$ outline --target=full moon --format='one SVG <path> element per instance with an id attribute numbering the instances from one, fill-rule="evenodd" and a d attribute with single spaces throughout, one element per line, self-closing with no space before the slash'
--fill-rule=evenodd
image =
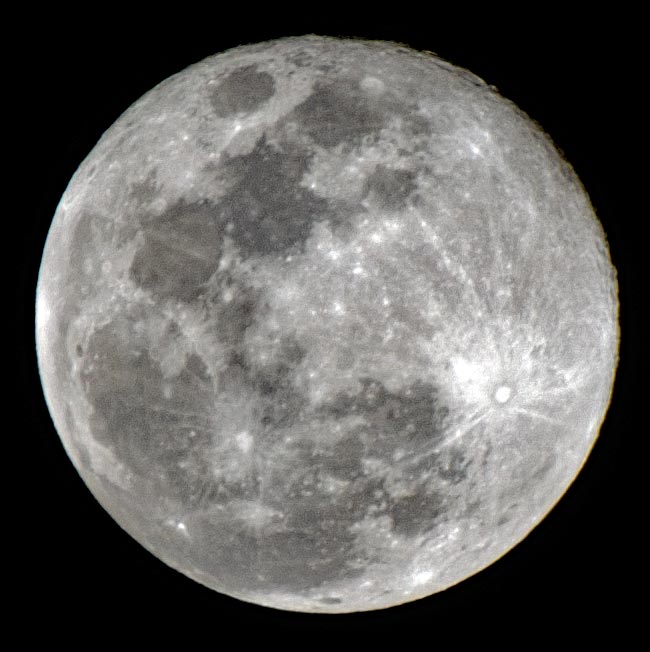
<path id="1" fill-rule="evenodd" d="M 160 83 L 124 112 L 80 165 L 60 201 L 45 244 L 36 295 L 36 345 L 45 399 L 65 449 L 90 491 L 123 529 L 163 562 L 209 588 L 244 601 L 291 611 L 342 613 L 386 608 L 440 592 L 489 566 L 523 539 L 560 500 L 589 455 L 609 404 L 618 357 L 618 287 L 603 229 L 578 178 L 540 126 L 480 78 L 431 54 L 386 42 L 306 36 L 239 47 L 206 59 Z"/>

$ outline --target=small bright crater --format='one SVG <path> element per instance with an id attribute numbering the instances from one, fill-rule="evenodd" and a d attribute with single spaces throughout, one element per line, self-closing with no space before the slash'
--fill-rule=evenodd
<path id="1" fill-rule="evenodd" d="M 430 581 L 433 577 L 433 573 L 430 569 L 425 571 L 420 571 L 414 574 L 413 579 L 413 583 L 416 585 L 421 585 L 425 584 Z"/>
<path id="2" fill-rule="evenodd" d="M 500 386 L 496 391 L 494 397 L 496 401 L 500 403 L 504 403 L 508 401 L 511 395 L 511 389 L 506 386 Z"/>

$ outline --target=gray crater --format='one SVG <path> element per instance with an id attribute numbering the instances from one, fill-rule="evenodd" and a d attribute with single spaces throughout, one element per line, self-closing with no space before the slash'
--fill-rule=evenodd
<path id="1" fill-rule="evenodd" d="M 213 109 L 218 116 L 223 118 L 242 113 L 250 113 L 257 110 L 275 94 L 275 82 L 273 76 L 267 72 L 261 71 L 254 65 L 249 65 L 237 69 L 229 74 L 210 95 L 210 99 Z"/>
<path id="2" fill-rule="evenodd" d="M 425 533 L 433 528 L 446 511 L 442 500 L 440 496 L 430 491 L 425 485 L 417 487 L 412 493 L 393 501 L 387 509 L 387 513 L 391 518 L 393 531 L 403 536 L 410 537 Z"/>
<path id="3" fill-rule="evenodd" d="M 440 477 L 453 485 L 457 485 L 467 479 L 468 471 L 471 461 L 467 459 L 465 454 L 462 450 L 454 449 L 450 453 L 449 458 L 445 463 L 439 462 L 437 466 L 437 471 Z"/>
<path id="4" fill-rule="evenodd" d="M 417 172 L 413 170 L 392 169 L 379 163 L 365 181 L 364 188 L 365 195 L 371 197 L 377 201 L 381 207 L 391 210 L 395 210 L 405 207 L 408 203 L 409 199 L 417 188 Z"/>

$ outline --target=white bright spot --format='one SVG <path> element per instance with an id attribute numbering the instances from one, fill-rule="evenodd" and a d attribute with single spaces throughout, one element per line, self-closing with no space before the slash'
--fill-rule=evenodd
<path id="1" fill-rule="evenodd" d="M 472 143 L 470 143 L 470 150 L 475 154 L 480 154 L 480 149 L 476 144 Z"/>
<path id="2" fill-rule="evenodd" d="M 470 361 L 462 357 L 458 356 L 451 360 L 453 373 L 455 381 L 459 384 L 459 390 L 463 395 L 465 399 L 471 402 L 481 402 L 489 399 L 491 393 L 490 389 L 488 370 L 491 368 L 489 362 L 485 360 L 475 361 Z"/>
<path id="3" fill-rule="evenodd" d="M 344 307 L 340 302 L 336 301 L 333 305 L 333 309 L 336 314 L 342 314 L 346 311 Z"/>
<path id="4" fill-rule="evenodd" d="M 374 77 L 369 76 L 363 78 L 360 84 L 361 88 L 367 92 L 374 94 L 381 94 L 385 89 L 385 85 L 383 81 L 379 79 Z"/>
<path id="5" fill-rule="evenodd" d="M 375 243 L 380 243 L 382 240 L 382 238 L 380 234 L 378 233 L 372 233 L 370 237 L 371 241 Z"/>
<path id="6" fill-rule="evenodd" d="M 186 536 L 190 536 L 187 530 L 187 526 L 181 521 L 177 521 L 171 518 L 166 520 L 166 524 L 173 528 L 180 533 Z"/>
<path id="7" fill-rule="evenodd" d="M 500 386 L 496 391 L 494 396 L 496 401 L 500 403 L 504 403 L 507 402 L 511 395 L 511 389 L 506 386 Z"/>
<path id="8" fill-rule="evenodd" d="M 466 382 L 471 380 L 479 375 L 477 367 L 463 358 L 458 357 L 453 359 L 452 363 L 455 376 L 461 382 Z"/>
<path id="9" fill-rule="evenodd" d="M 358 275 L 363 273 L 363 267 L 359 266 L 357 266 L 352 270 L 353 274 Z"/>
<path id="10" fill-rule="evenodd" d="M 249 452 L 251 448 L 253 443 L 253 439 L 251 435 L 246 431 L 242 431 L 236 435 L 235 439 L 238 447 L 241 451 L 245 453 Z"/>
<path id="11" fill-rule="evenodd" d="M 413 583 L 416 585 L 421 585 L 425 584 L 430 581 L 433 577 L 433 571 L 429 570 L 425 571 L 419 571 L 413 575 Z"/>
<path id="12" fill-rule="evenodd" d="M 330 250 L 328 253 L 329 258 L 330 258 L 333 260 L 337 260 L 340 256 L 340 252 L 339 252 L 336 250 Z"/>
<path id="13" fill-rule="evenodd" d="M 37 330 L 40 335 L 44 336 L 49 321 L 51 316 L 51 311 L 49 306 L 45 297 L 45 293 L 42 291 L 38 293 L 36 311 L 36 318 Z"/>

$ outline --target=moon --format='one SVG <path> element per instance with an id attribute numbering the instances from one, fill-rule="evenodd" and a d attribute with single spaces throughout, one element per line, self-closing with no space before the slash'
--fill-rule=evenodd
<path id="1" fill-rule="evenodd" d="M 36 298 L 36 338 L 40 374 L 48 407 L 64 447 L 91 493 L 123 529 L 163 562 L 203 585 L 239 600 L 291 611 L 337 613 L 382 609 L 440 592 L 489 566 L 527 536 L 561 498 L 586 461 L 607 411 L 618 359 L 618 285 L 602 227 L 579 180 L 542 128 L 480 78 L 435 56 L 389 42 L 305 36 L 238 47 L 206 59 L 159 84 L 129 108 L 106 132 L 75 173 L 56 210 L 43 253 Z"/>

